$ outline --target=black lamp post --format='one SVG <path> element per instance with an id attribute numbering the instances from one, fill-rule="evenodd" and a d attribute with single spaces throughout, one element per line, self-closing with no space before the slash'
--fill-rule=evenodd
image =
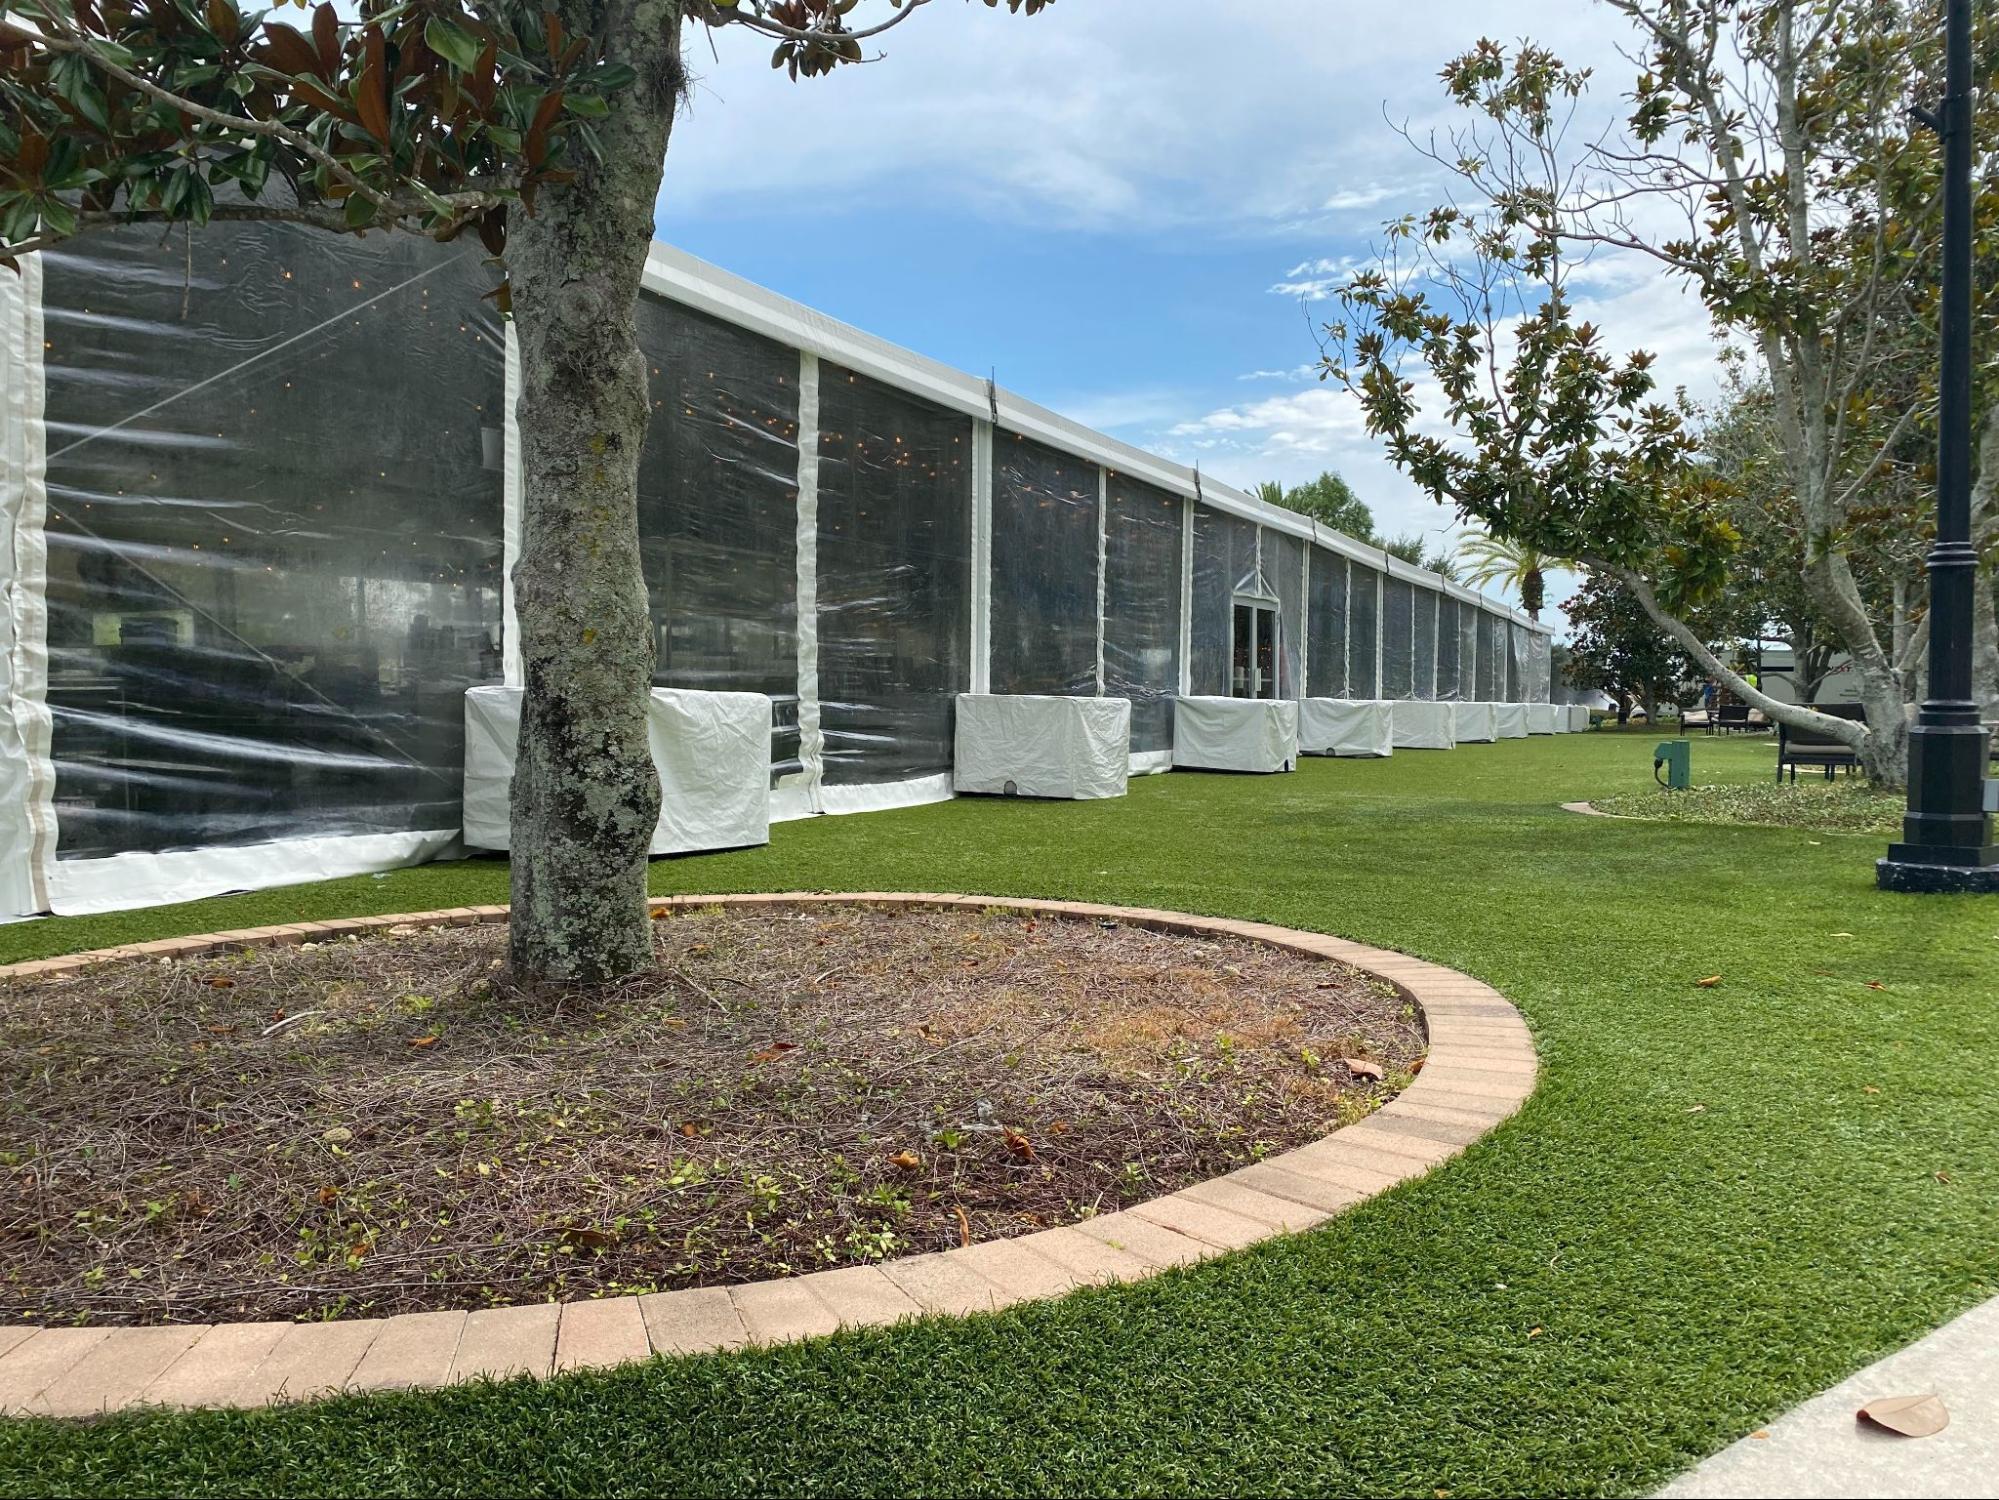
<path id="1" fill-rule="evenodd" d="M 1903 837 L 1877 865 L 1877 884 L 1884 889 L 1919 891 L 1999 891 L 1999 847 L 1994 847 L 1983 795 L 1988 742 L 1972 692 L 1971 641 L 1977 558 L 1970 539 L 1973 104 L 1971 71 L 1971 0 L 1946 0 L 1946 96 L 1938 113 L 1917 113 L 1939 136 L 1945 151 L 1937 531 L 1928 562 L 1930 596 L 1929 691 L 1910 733 L 1909 798 Z"/>

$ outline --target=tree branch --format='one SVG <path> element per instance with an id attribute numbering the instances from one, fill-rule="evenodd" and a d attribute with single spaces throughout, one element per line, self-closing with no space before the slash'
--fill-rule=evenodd
<path id="1" fill-rule="evenodd" d="M 1866 724 L 1821 713 L 1767 696 L 1722 662 L 1700 637 L 1683 621 L 1663 608 L 1647 579 L 1631 569 L 1610 566 L 1590 557 L 1578 559 L 1586 565 L 1617 578 L 1632 594 L 1649 617 L 1716 678 L 1729 686 L 1738 696 L 1773 719 L 1788 726 L 1827 734 L 1862 753 L 1870 731 Z"/>
<path id="2" fill-rule="evenodd" d="M 349 188 L 386 213 L 392 204 L 388 195 L 369 185 L 315 141 L 279 122 L 226 114 L 176 94 L 122 67 L 99 53 L 82 34 L 59 22 L 63 29 L 53 34 L 45 32 L 40 43 L 52 51 L 78 54 L 94 68 L 132 89 L 205 123 L 231 131 L 280 141 L 322 166 Z"/>

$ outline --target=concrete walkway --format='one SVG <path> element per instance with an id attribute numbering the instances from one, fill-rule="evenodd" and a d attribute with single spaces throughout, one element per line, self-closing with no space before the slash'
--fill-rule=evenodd
<path id="1" fill-rule="evenodd" d="M 1660 1492 L 1663 1497 L 1941 1497 L 1999 1498 L 1999 1298 L 1993 1299 L 1769 1424 L 1764 1436 L 1747 1437 L 1703 1462 Z M 1950 1426 L 1935 1436 L 1918 1439 L 1897 1436 L 1856 1420 L 1857 1409 L 1884 1396 L 1938 1394 L 1950 1413 Z"/>

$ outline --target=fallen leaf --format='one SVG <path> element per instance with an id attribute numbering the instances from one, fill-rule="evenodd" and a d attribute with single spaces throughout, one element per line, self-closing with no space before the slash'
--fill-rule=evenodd
<path id="1" fill-rule="evenodd" d="M 1068 1133 L 1071 1127 L 1067 1120 L 1056 1120 L 1050 1124 L 1051 1133 L 1059 1135 Z"/>
<path id="2" fill-rule="evenodd" d="M 1949 1414 L 1939 1396 L 1933 1394 L 1879 1398 L 1858 1409 L 1856 1418 L 1903 1436 L 1917 1438 L 1937 1435 L 1949 1425 Z"/>
<path id="3" fill-rule="evenodd" d="M 411 1049 L 425 1050 L 434 1046 L 440 1040 L 435 1034 L 422 1037 L 409 1039 L 407 1044 Z"/>
<path id="4" fill-rule="evenodd" d="M 913 1153 L 906 1150 L 895 1154 L 890 1158 L 891 1164 L 904 1171 L 916 1171 L 922 1166 L 921 1159 Z"/>
<path id="5" fill-rule="evenodd" d="M 772 1062 L 795 1049 L 796 1044 L 785 1042 L 775 1042 L 753 1056 L 752 1063 L 759 1064 Z"/>
<path id="6" fill-rule="evenodd" d="M 968 1247 L 972 1245 L 973 1239 L 968 1217 L 962 1205 L 954 1205 L 954 1211 L 958 1222 L 962 1247 Z"/>
<path id="7" fill-rule="evenodd" d="M 1757 1440 L 1768 1440 L 1769 1436 L 1767 1429 L 1760 1429 L 1750 1434 L 1751 1438 Z"/>
<path id="8" fill-rule="evenodd" d="M 1697 987 L 1710 988 L 1717 986 L 1724 977 L 1719 974 L 1709 976 L 1695 981 Z"/>
<path id="9" fill-rule="evenodd" d="M 229 1035 L 234 1033 L 237 1029 L 235 1025 L 210 1025 L 205 1028 L 210 1034 L 219 1035 Z"/>
<path id="10" fill-rule="evenodd" d="M 345 1127 L 333 1127 L 322 1133 L 322 1140 L 329 1143 L 339 1144 L 353 1140 L 353 1131 Z"/>
<path id="11" fill-rule="evenodd" d="M 594 1250 L 602 1250 L 614 1247 L 620 1242 L 617 1231 L 591 1228 L 566 1228 L 561 1231 L 564 1242 L 576 1248 Z"/>
<path id="12" fill-rule="evenodd" d="M 1946 1185 L 1950 1184 L 1952 1180 L 1947 1172 L 1943 1171 L 1937 1171 L 1933 1175 L 1938 1182 Z"/>
<path id="13" fill-rule="evenodd" d="M 1421 1073 L 1427 1062 L 1427 1054 L 1414 1060 L 1410 1066 L 1409 1071 L 1412 1077 Z"/>
<path id="14" fill-rule="evenodd" d="M 213 975 L 205 978 L 204 983 L 209 987 L 223 989 L 235 987 L 236 981 L 226 976 Z"/>
<path id="15" fill-rule="evenodd" d="M 1024 1134 L 1007 1127 L 1003 1132 L 1004 1142 L 1011 1153 L 1022 1160 L 1031 1162 L 1036 1159 L 1034 1149 L 1029 1139 Z"/>
<path id="16" fill-rule="evenodd" d="M 1687 1108 L 1686 1113 L 1695 1113 L 1704 1112 L 1707 1107 L 1703 1104 L 1696 1104 Z"/>
<path id="17" fill-rule="evenodd" d="M 1532 1338 L 1539 1336 L 1543 1331 L 1542 1327 L 1537 1326 L 1529 1330 L 1526 1336 Z"/>
<path id="18" fill-rule="evenodd" d="M 677 1127 L 679 1134 L 687 1138 L 693 1138 L 700 1133 L 700 1128 L 696 1122 L 684 1122 Z"/>
<path id="19" fill-rule="evenodd" d="M 1885 991 L 1887 986 L 1879 980 L 1871 980 L 1866 982 L 1866 987 L 1872 990 L 1881 991 Z"/>
<path id="20" fill-rule="evenodd" d="M 1863 1086 L 1865 1093 L 1872 1095 L 1877 1095 L 1882 1091 L 1876 1086 Z"/>
<path id="21" fill-rule="evenodd" d="M 1385 1071 L 1379 1063 L 1370 1060 L 1357 1058 L 1342 1058 L 1342 1064 L 1355 1077 L 1381 1081 L 1385 1076 Z"/>
<path id="22" fill-rule="evenodd" d="M 340 1190 L 336 1187 L 328 1185 L 320 1187 L 317 1192 L 318 1202 L 323 1206 L 330 1206 L 337 1201 L 340 1195 Z"/>

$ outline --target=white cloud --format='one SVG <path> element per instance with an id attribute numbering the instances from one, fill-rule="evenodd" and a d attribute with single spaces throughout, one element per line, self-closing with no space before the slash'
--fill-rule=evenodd
<path id="1" fill-rule="evenodd" d="M 1205 235 L 1244 237 L 1351 226 L 1354 215 L 1418 188 L 1409 151 L 1388 122 L 1434 109 L 1437 68 L 1451 49 L 1492 28 L 1489 4 L 1452 0 L 1370 16 L 1365 24 L 1324 0 L 1263 0 L 1219 13 L 1210 0 L 1088 0 L 1027 18 L 977 5 L 936 4 L 882 40 L 883 61 L 795 85 L 768 66 L 768 47 L 724 29 L 712 56 L 699 30 L 690 32 L 689 63 L 696 76 L 688 112 L 676 128 L 660 199 L 675 212 L 725 211 L 732 206 L 947 198 L 1040 229 L 1198 227 Z M 1596 7 L 1576 17 L 1574 0 L 1512 0 L 1506 33 L 1554 35 L 1595 58 L 1619 26 Z"/>
<path id="2" fill-rule="evenodd" d="M 1282 369 L 1256 369 L 1235 376 L 1238 382 L 1262 381 L 1280 381 L 1290 383 L 1300 383 L 1317 378 L 1320 368 L 1317 362 L 1309 362 Z"/>
<path id="3" fill-rule="evenodd" d="M 1365 187 L 1343 189 L 1334 193 L 1323 202 L 1322 207 L 1329 212 L 1343 212 L 1375 206 L 1390 199 L 1404 189 L 1394 186 L 1376 183 Z"/>

